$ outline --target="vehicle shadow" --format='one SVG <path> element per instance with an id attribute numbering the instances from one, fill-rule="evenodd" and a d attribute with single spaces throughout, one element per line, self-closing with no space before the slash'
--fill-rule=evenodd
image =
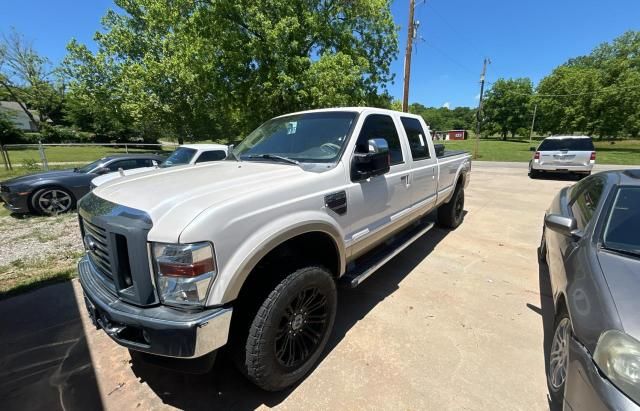
<path id="1" fill-rule="evenodd" d="M 95 373 L 79 311 L 72 282 L 68 281 L 63 283 L 41 288 L 28 293 L 0 301 L 0 336 L 0 396 L 3 410 L 19 410 L 44 409 L 49 410 L 104 409 L 101 399 Z"/>
<path id="2" fill-rule="evenodd" d="M 168 370 L 161 370 L 155 366 L 136 360 L 131 363 L 132 369 L 137 377 L 148 385 L 164 403 L 184 410 L 213 409 L 254 409 L 261 405 L 272 407 L 278 405 L 297 389 L 297 385 L 287 390 L 275 393 L 263 391 L 247 381 L 233 365 L 228 350 L 223 348 L 218 354 L 215 365 L 209 373 L 202 375 L 190 375 Z M 399 283 L 422 261 L 428 256 L 438 243 L 446 237 L 449 231 L 435 228 L 411 245 L 379 270 L 356 289 L 340 288 L 338 292 L 338 310 L 333 332 L 321 359 L 316 367 L 337 347 L 351 328 L 362 319 L 378 304 L 386 299 L 399 288 Z"/>
<path id="3" fill-rule="evenodd" d="M 569 181 L 579 181 L 584 177 L 579 175 L 569 173 L 555 172 L 544 172 L 536 177 L 537 180 L 546 180 Z"/>
<path id="4" fill-rule="evenodd" d="M 549 357 L 554 330 L 555 312 L 548 266 L 545 262 L 538 262 L 539 282 L 540 308 L 527 304 L 528 308 L 539 314 L 542 318 L 543 334 L 543 351 L 545 366 L 545 377 L 548 373 Z M 548 404 L 551 411 L 560 410 L 562 407 L 555 404 L 551 401 L 551 397 L 547 395 Z"/>

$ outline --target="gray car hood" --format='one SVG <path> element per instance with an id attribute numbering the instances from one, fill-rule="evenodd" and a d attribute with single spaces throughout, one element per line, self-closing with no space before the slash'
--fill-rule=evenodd
<path id="1" fill-rule="evenodd" d="M 63 178 L 64 177 L 77 176 L 82 173 L 77 173 L 70 169 L 71 170 L 52 171 L 48 172 L 40 173 L 17 177 L 3 182 L 3 185 L 24 184 L 29 184 L 40 180 L 53 179 Z"/>
<path id="2" fill-rule="evenodd" d="M 598 251 L 598 258 L 615 304 L 622 324 L 625 332 L 640 341 L 640 302 L 640 259 L 626 256 L 605 250 Z"/>

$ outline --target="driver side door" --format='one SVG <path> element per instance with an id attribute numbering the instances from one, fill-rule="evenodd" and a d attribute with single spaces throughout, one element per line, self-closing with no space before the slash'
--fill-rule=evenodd
<path id="1" fill-rule="evenodd" d="M 355 153 L 367 153 L 369 148 L 368 140 L 382 138 L 386 140 L 389 147 L 390 169 L 388 173 L 370 178 L 362 181 L 352 182 L 348 189 L 349 202 L 354 205 L 351 212 L 351 220 L 346 236 L 346 241 L 350 248 L 353 257 L 363 253 L 378 243 L 401 222 L 403 216 L 408 212 L 411 203 L 410 178 L 410 169 L 407 159 L 406 150 L 398 132 L 398 120 L 389 115 L 383 114 L 370 114 L 365 118 L 356 143 Z"/>

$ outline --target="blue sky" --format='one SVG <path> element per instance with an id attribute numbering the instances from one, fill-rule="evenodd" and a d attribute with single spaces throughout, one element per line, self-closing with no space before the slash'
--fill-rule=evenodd
<path id="1" fill-rule="evenodd" d="M 492 62 L 488 69 L 487 81 L 492 81 L 500 77 L 529 77 L 536 83 L 556 66 L 575 56 L 586 54 L 595 46 L 605 41 L 609 41 L 628 30 L 640 30 L 640 0 L 540 0 L 534 1 L 512 0 L 425 0 L 416 0 L 416 19 L 420 21 L 419 37 L 413 55 L 410 101 L 432 106 L 475 106 L 477 102 L 479 74 L 484 56 L 489 57 Z M 12 26 L 34 42 L 36 49 L 56 63 L 64 57 L 66 44 L 72 36 L 84 43 L 91 44 L 94 31 L 100 28 L 100 18 L 113 4 L 111 0 L 3 0 L 3 11 L 0 15 L 0 31 L 6 33 Z M 402 86 L 403 55 L 406 42 L 406 28 L 408 21 L 408 0 L 395 0 L 391 10 L 399 27 L 400 52 L 392 67 L 397 79 L 389 88 L 394 97 L 401 99 Z"/>

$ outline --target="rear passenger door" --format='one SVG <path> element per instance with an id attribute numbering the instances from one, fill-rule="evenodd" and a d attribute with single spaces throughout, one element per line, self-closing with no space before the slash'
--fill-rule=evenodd
<path id="1" fill-rule="evenodd" d="M 436 200 L 437 180 L 437 162 L 434 154 L 429 151 L 428 136 L 422 124 L 417 118 L 401 116 L 401 122 L 408 141 L 411 160 L 410 182 L 411 192 L 411 200 L 413 205 L 419 208 L 427 206 Z"/>
<path id="2" fill-rule="evenodd" d="M 392 116 L 384 114 L 371 114 L 366 116 L 356 142 L 355 152 L 363 153 L 368 152 L 368 141 L 372 139 L 383 138 L 387 141 L 389 147 L 390 161 L 390 171 L 386 174 L 350 184 L 348 196 L 350 204 L 354 204 L 351 214 L 350 228 L 346 240 L 353 245 L 353 252 L 357 253 L 377 242 L 386 228 L 392 229 L 395 224 L 400 222 L 402 217 L 408 210 L 411 204 L 411 196 L 409 180 L 410 167 L 398 130 L 399 126 Z"/>

